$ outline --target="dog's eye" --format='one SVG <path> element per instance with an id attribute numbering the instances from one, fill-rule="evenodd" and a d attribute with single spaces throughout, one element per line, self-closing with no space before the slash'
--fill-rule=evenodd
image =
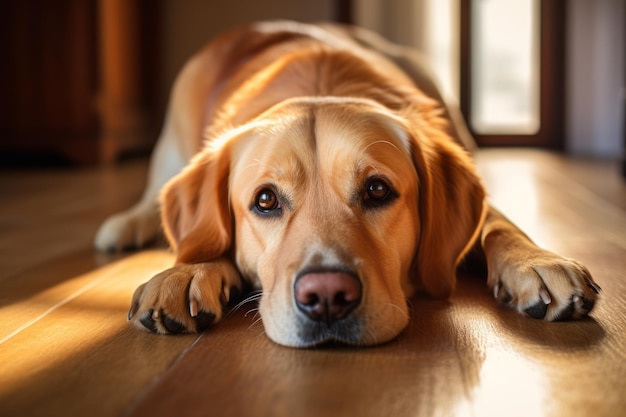
<path id="1" fill-rule="evenodd" d="M 396 196 L 396 195 L 392 188 L 384 179 L 378 178 L 371 178 L 365 185 L 363 200 L 364 208 L 374 208 L 381 207 L 391 202 Z"/>
<path id="2" fill-rule="evenodd" d="M 372 200 L 379 201 L 384 200 L 388 195 L 390 191 L 388 185 L 384 182 L 380 180 L 374 180 L 368 183 L 367 190 L 367 194 L 368 198 Z"/>
<path id="3" fill-rule="evenodd" d="M 257 193 L 255 200 L 255 207 L 258 212 L 265 214 L 272 212 L 281 208 L 280 203 L 277 197 L 275 192 L 269 189 L 263 189 Z"/>

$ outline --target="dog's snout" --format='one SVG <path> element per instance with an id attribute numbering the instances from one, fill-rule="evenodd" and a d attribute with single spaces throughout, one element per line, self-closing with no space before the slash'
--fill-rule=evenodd
<path id="1" fill-rule="evenodd" d="M 311 319 L 315 321 L 323 321 L 329 324 L 344 318 L 359 305 L 361 300 L 362 288 L 360 280 L 353 275 L 343 272 L 322 272 L 318 273 L 308 273 L 301 276 L 296 280 L 294 288 L 294 295 L 297 307 Z"/>

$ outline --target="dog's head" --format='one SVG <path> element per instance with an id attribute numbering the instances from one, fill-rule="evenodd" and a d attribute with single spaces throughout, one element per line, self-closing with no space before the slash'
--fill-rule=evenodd
<path id="1" fill-rule="evenodd" d="M 408 120 L 367 99 L 292 99 L 271 109 L 251 123 L 230 132 L 212 143 L 194 159 L 188 168 L 168 184 L 162 196 L 164 227 L 181 263 L 205 262 L 225 254 L 232 257 L 243 276 L 263 287 L 260 312 L 268 336 L 276 342 L 291 346 L 308 346 L 330 341 L 367 345 L 389 341 L 406 327 L 409 316 L 406 299 L 419 287 L 436 296 L 448 296 L 454 286 L 456 265 L 475 235 L 483 215 L 484 192 L 464 152 L 445 138 L 442 131 L 429 122 Z"/>

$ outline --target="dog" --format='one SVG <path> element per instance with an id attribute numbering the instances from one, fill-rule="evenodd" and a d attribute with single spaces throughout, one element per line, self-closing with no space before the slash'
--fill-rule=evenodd
<path id="1" fill-rule="evenodd" d="M 141 200 L 134 207 L 107 220 L 96 235 L 95 247 L 107 251 L 143 246 L 160 234 L 160 224 L 177 257 L 175 265 L 139 287 L 134 294 L 127 319 L 139 327 L 159 334 L 200 332 L 222 319 L 228 304 L 244 291 L 260 290 L 259 310 L 266 334 L 276 343 L 297 348 L 330 343 L 373 345 L 393 340 L 409 322 L 408 299 L 419 291 L 444 299 L 454 291 L 456 268 L 473 247 L 485 261 L 488 272 L 487 284 L 498 301 L 526 316 L 551 321 L 586 317 L 593 308 L 600 290 L 584 265 L 537 247 L 528 237 L 486 201 L 486 193 L 470 159 L 474 144 L 457 106 L 444 100 L 424 60 L 416 51 L 392 43 L 365 29 L 333 24 L 316 25 L 281 21 L 250 24 L 217 37 L 183 67 L 173 87 L 164 127 L 152 156 L 148 184 Z"/>

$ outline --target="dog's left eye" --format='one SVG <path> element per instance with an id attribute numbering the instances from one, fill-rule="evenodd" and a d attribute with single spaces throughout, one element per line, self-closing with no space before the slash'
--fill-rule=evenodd
<path id="1" fill-rule="evenodd" d="M 276 194 L 273 190 L 265 188 L 259 191 L 256 195 L 255 199 L 254 208 L 258 213 L 265 214 L 273 214 L 280 210 L 281 206 L 278 198 Z"/>
<path id="2" fill-rule="evenodd" d="M 365 185 L 363 201 L 366 208 L 371 208 L 380 207 L 389 203 L 393 200 L 396 195 L 391 187 L 384 179 L 378 178 L 371 178 Z"/>
<path id="3" fill-rule="evenodd" d="M 367 189 L 367 194 L 369 199 L 379 201 L 384 200 L 390 192 L 388 185 L 384 182 L 380 180 L 373 180 L 368 184 Z"/>

